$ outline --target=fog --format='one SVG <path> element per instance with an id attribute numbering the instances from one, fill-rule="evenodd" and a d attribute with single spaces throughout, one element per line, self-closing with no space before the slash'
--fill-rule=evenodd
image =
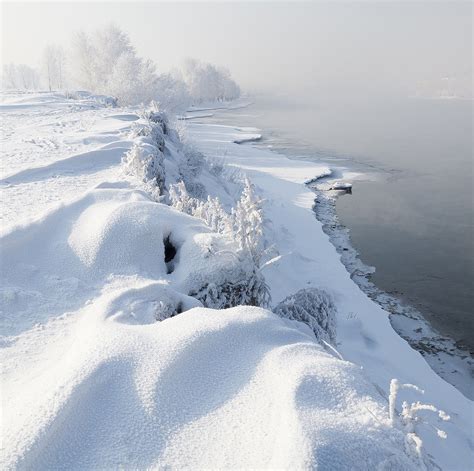
<path id="1" fill-rule="evenodd" d="M 75 30 L 91 30 L 113 22 L 129 34 L 140 55 L 154 60 L 162 72 L 177 66 L 187 57 L 194 57 L 228 67 L 243 89 L 249 91 L 266 91 L 306 98 L 331 97 L 359 97 L 365 99 L 388 96 L 430 95 L 448 87 L 449 94 L 472 96 L 472 5 L 468 3 L 339 3 L 197 3 L 44 3 L 2 3 L 2 61 L 37 65 L 43 49 L 49 42 L 68 45 Z"/>

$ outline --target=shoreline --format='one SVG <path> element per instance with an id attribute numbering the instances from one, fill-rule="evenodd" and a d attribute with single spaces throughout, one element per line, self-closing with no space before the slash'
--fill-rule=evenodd
<path id="1" fill-rule="evenodd" d="M 420 353 L 433 371 L 439 376 L 455 387 L 470 400 L 474 399 L 472 388 L 474 361 L 469 351 L 459 348 L 454 340 L 438 332 L 420 311 L 405 301 L 381 289 L 370 278 L 375 269 L 363 263 L 358 252 L 352 244 L 350 236 L 350 229 L 341 224 L 337 212 L 336 201 L 340 194 L 337 190 L 329 191 L 329 181 L 342 179 L 353 182 L 362 176 L 370 178 L 370 173 L 365 172 L 360 165 L 341 167 L 333 162 L 326 161 L 322 156 L 316 160 L 301 159 L 288 149 L 281 150 L 272 146 L 262 148 L 261 141 L 266 141 L 263 129 L 255 129 L 259 134 L 259 138 L 241 142 L 251 146 L 258 151 L 268 151 L 275 155 L 280 155 L 293 161 L 304 162 L 313 162 L 318 165 L 327 166 L 331 171 L 313 178 L 308 174 L 305 186 L 316 194 L 313 209 L 315 217 L 322 224 L 323 230 L 340 256 L 340 261 L 358 288 L 388 314 L 391 326 L 398 336 L 407 341 L 412 349 Z M 213 116 L 213 121 L 219 120 L 219 116 Z M 350 159 L 344 159 L 345 163 L 350 163 Z M 259 141 L 260 146 L 256 143 L 251 141 Z"/>
<path id="2" fill-rule="evenodd" d="M 350 229 L 342 224 L 337 213 L 336 200 L 344 194 L 340 191 L 322 188 L 318 185 L 327 183 L 334 178 L 333 174 L 309 180 L 306 184 L 316 195 L 313 211 L 317 220 L 321 222 L 323 230 L 328 236 L 331 242 L 340 255 L 340 260 L 359 289 L 389 314 L 390 323 L 397 334 L 408 342 L 411 347 L 422 355 L 435 373 L 454 386 L 468 399 L 473 400 L 474 396 L 471 385 L 474 368 L 474 362 L 469 352 L 459 348 L 454 340 L 439 333 L 429 322 L 420 311 L 401 299 L 381 289 L 372 281 L 371 276 L 375 271 L 375 267 L 368 266 L 361 259 L 359 253 L 352 244 L 350 233 Z"/>

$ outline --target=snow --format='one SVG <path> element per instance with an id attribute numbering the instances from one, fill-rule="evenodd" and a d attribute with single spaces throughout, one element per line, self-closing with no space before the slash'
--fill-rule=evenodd
<path id="1" fill-rule="evenodd" d="M 118 112 L 112 108 L 104 108 L 93 96 L 77 99 L 69 99 L 59 94 L 37 93 L 19 95 L 3 94 L 0 109 L 2 124 L 1 142 L 2 148 L 0 195 L 2 201 L 1 222 L 2 230 L 18 221 L 18 217 L 35 216 L 69 198 L 75 198 L 78 194 L 108 180 L 112 181 L 119 178 L 119 162 L 124 151 L 132 145 L 126 138 L 132 120 L 139 117 Z"/>
<path id="2" fill-rule="evenodd" d="M 221 312 L 197 308 L 160 323 L 128 325 L 115 318 L 118 306 L 127 309 L 132 297 L 112 291 L 83 309 L 70 332 L 60 343 L 33 346 L 31 351 L 50 360 L 41 374 L 19 375 L 17 371 L 9 372 L 7 385 L 14 383 L 13 392 L 7 386 L 5 394 L 9 404 L 5 419 L 9 425 L 5 438 L 7 453 L 3 466 L 43 469 L 108 469 L 122 466 L 141 469 L 154 467 L 193 468 L 265 467 L 302 468 L 314 463 L 324 469 L 333 466 L 348 470 L 356 457 L 363 470 L 384 460 L 396 459 L 400 469 L 415 469 L 409 458 L 400 452 L 404 434 L 389 426 L 387 418 L 378 423 L 371 414 L 382 416 L 384 412 L 381 399 L 356 366 L 336 359 L 322 350 L 305 330 L 262 309 L 241 307 Z M 13 381 L 21 380 L 21 390 Z"/>
<path id="3" fill-rule="evenodd" d="M 304 288 L 324 290 L 330 297 L 336 335 L 334 346 L 321 345 L 308 325 L 280 317 L 266 309 L 242 306 L 223 310 L 206 309 L 191 294 L 207 283 L 234 279 L 241 268 L 232 253 L 236 249 L 227 236 L 213 232 L 204 222 L 157 201 L 140 180 L 124 172 L 124 156 L 138 140 L 132 129 L 140 118 L 134 110 L 105 108 L 89 94 L 74 101 L 55 94 L 8 95 L 1 108 L 3 132 L 1 269 L 2 352 L 3 437 L 2 469 L 222 468 L 421 469 L 435 467 L 465 470 L 471 457 L 470 420 L 472 402 L 436 375 L 419 355 L 391 327 L 387 313 L 365 295 L 351 279 L 312 210 L 314 195 L 304 184 L 308 179 L 331 173 L 327 166 L 289 160 L 271 152 L 235 143 L 259 130 L 186 122 L 186 133 L 200 151 L 246 173 L 262 198 L 267 242 L 275 245 L 275 254 L 262 268 L 274 306 Z M 450 419 L 428 417 L 409 430 L 390 422 L 388 398 L 392 379 L 424 389 L 423 401 L 445 411 Z M 227 206 L 233 202 L 232 185 L 203 170 L 195 180 Z M 168 134 L 165 152 L 167 186 L 180 174 L 179 147 Z M 172 265 L 164 259 L 166 239 L 177 249 Z M 416 391 L 405 390 L 398 395 L 410 402 L 417 400 Z M 426 422 L 440 420 L 447 439 Z M 50 152 L 36 143 L 54 139 Z M 401 413 L 401 403 L 391 403 Z"/>

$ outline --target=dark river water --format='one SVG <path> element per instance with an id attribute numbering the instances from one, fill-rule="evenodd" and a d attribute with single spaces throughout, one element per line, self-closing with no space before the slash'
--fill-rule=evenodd
<path id="1" fill-rule="evenodd" d="M 205 120 L 247 126 L 262 128 L 263 139 L 258 145 L 272 148 L 294 158 L 325 161 L 337 166 L 345 166 L 369 174 L 370 178 L 355 181 L 352 194 L 338 198 L 337 211 L 341 222 L 350 229 L 352 242 L 364 262 L 377 268 L 373 280 L 381 289 L 396 294 L 419 309 L 435 328 L 457 341 L 459 345 L 474 350 L 474 251 L 472 102 L 465 100 L 433 100 L 412 98 L 374 103 L 369 106 L 362 101 L 317 101 L 313 103 L 297 102 L 287 97 L 256 97 L 253 105 L 239 110 L 220 112 Z"/>

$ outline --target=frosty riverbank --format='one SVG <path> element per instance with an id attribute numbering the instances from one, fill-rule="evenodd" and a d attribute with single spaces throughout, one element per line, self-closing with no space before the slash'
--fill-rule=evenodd
<path id="1" fill-rule="evenodd" d="M 351 279 L 332 244 L 312 212 L 314 194 L 304 182 L 329 172 L 326 166 L 288 160 L 282 156 L 235 143 L 258 135 L 258 130 L 188 122 L 183 136 L 215 164 L 209 166 L 185 149 L 161 116 L 145 115 L 134 110 L 104 108 L 93 99 L 70 101 L 59 95 L 12 97 L 2 111 L 7 127 L 2 191 L 6 206 L 2 239 L 2 271 L 4 398 L 9 405 L 5 418 L 5 468 L 195 467 L 354 468 L 424 469 L 439 466 L 445 469 L 464 469 L 471 456 L 470 419 L 471 402 L 432 371 L 423 358 L 395 333 L 385 312 L 365 295 Z M 217 311 L 203 308 L 203 293 L 210 296 L 209 284 L 236 283 L 242 275 L 233 240 L 213 230 L 205 221 L 173 209 L 156 195 L 158 184 L 168 189 L 185 174 L 195 190 L 218 197 L 225 209 L 237 205 L 242 187 L 231 171 L 248 175 L 262 204 L 265 237 L 271 257 L 260 267 L 272 297 L 272 307 L 304 288 L 325 290 L 335 307 L 336 336 L 333 347 L 325 346 L 305 324 L 281 318 L 264 309 L 249 306 Z M 424 421 L 394 416 L 402 401 L 430 403 L 445 412 L 444 416 L 424 410 Z M 138 163 L 144 150 L 156 157 L 152 183 Z M 393 379 L 423 388 L 423 395 L 413 389 L 396 389 Z M 20 165 L 17 150 L 27 138 L 32 151 L 23 153 Z M 31 142 L 32 133 L 42 138 Z"/>

